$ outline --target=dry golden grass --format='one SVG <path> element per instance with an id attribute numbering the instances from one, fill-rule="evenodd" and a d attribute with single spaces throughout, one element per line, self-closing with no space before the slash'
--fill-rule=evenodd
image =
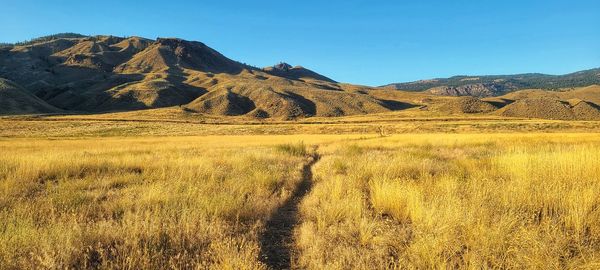
<path id="1" fill-rule="evenodd" d="M 195 119 L 191 118 L 177 119 L 152 118 L 150 114 L 140 119 L 132 115 L 109 114 L 105 115 L 33 117 L 0 117 L 0 138 L 59 138 L 143 136 L 147 137 L 160 136 L 196 136 L 219 135 L 285 135 L 326 134 L 335 135 L 352 134 L 356 136 L 369 136 L 379 134 L 381 129 L 388 135 L 411 133 L 500 133 L 547 132 L 556 133 L 563 132 L 576 133 L 600 131 L 600 121 L 527 120 L 523 119 L 492 118 L 480 116 L 472 118 L 463 116 L 449 117 L 410 117 L 400 114 L 379 114 L 333 118 L 310 118 L 295 122 L 290 121 L 280 122 L 244 122 L 237 118 L 213 118 L 204 123 L 204 118 Z"/>
<path id="2" fill-rule="evenodd" d="M 600 267 L 600 172 L 600 136 L 593 134 L 539 134 L 463 135 L 436 134 L 418 136 L 404 135 L 344 143 L 321 149 L 327 153 L 315 167 L 316 186 L 302 204 L 302 222 L 296 233 L 299 252 L 298 267 L 314 269 L 367 269 L 380 268 L 439 269 L 522 268 L 545 269 L 568 268 L 592 269 Z"/>
<path id="3" fill-rule="evenodd" d="M 257 238 L 271 212 L 287 199 L 300 180 L 300 170 L 304 162 L 304 157 L 277 145 L 297 141 L 297 137 L 281 137 L 258 138 L 247 144 L 248 138 L 171 138 L 76 140 L 13 140 L 0 142 L 0 264 L 0 269 L 79 268 L 151 269 L 172 268 L 259 269 L 265 266 L 258 261 L 259 246 Z"/>
<path id="4" fill-rule="evenodd" d="M 338 269 L 551 268 L 592 269 L 600 267 L 600 136 L 596 133 L 489 133 L 467 134 L 429 133 L 382 136 L 375 134 L 338 135 L 275 135 L 160 137 L 127 137 L 128 133 L 106 134 L 103 139 L 93 132 L 90 139 L 82 132 L 79 138 L 0 138 L 0 269 L 29 268 L 179 269 L 202 268 L 225 269 L 266 269 L 269 264 L 260 258 L 267 221 L 290 198 L 302 180 L 302 171 L 313 146 L 317 146 L 320 159 L 313 167 L 312 189 L 299 199 L 298 222 L 293 228 L 291 243 L 292 268 L 311 269 Z M 310 125 L 310 131 L 329 130 L 340 132 L 337 125 Z M 261 127 L 239 125 L 247 130 L 257 130 Z M 68 126 L 57 129 L 67 134 Z"/>

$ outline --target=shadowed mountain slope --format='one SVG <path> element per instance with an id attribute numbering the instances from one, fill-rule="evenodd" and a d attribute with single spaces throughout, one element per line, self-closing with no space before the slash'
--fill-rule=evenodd
<path id="1" fill-rule="evenodd" d="M 28 92 L 14 83 L 10 81 L 0 78 L 0 115 L 9 115 L 30 114 L 53 113 L 59 112 L 58 109 L 48 104 L 42 100 Z"/>

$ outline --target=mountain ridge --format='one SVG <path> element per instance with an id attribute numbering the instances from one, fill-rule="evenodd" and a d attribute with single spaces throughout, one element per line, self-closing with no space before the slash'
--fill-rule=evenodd
<path id="1" fill-rule="evenodd" d="M 509 75 L 477 75 L 473 76 L 461 75 L 445 78 L 439 78 L 401 83 L 396 83 L 380 86 L 384 88 L 407 91 L 422 91 L 438 95 L 459 96 L 477 96 L 481 97 L 490 96 L 496 96 L 519 90 L 528 89 L 536 89 L 555 90 L 563 88 L 567 88 L 582 87 L 596 84 L 600 84 L 600 68 L 596 68 L 586 70 L 578 71 L 562 75 L 551 75 L 539 73 L 529 73 Z"/>
<path id="2" fill-rule="evenodd" d="M 314 116 L 338 116 L 392 111 L 395 107 L 386 102 L 365 94 L 358 94 L 359 90 L 368 91 L 372 88 L 338 83 L 324 76 L 300 66 L 262 69 L 250 66 L 228 58 L 217 51 L 198 41 L 189 41 L 177 38 L 158 38 L 154 40 L 137 37 L 93 36 L 75 37 L 69 34 L 40 38 L 18 45 L 3 47 L 0 51 L 0 75 L 19 84 L 28 91 L 51 105 L 66 111 L 95 113 L 136 110 L 178 106 L 190 112 L 228 116 L 245 116 L 255 118 L 291 119 Z"/>

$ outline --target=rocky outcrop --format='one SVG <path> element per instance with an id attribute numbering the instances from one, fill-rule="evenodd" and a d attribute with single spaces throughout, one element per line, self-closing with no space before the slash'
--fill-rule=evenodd
<path id="1" fill-rule="evenodd" d="M 436 95 L 451 96 L 462 96 L 485 97 L 496 96 L 515 89 L 511 87 L 504 84 L 488 83 L 480 83 L 476 84 L 471 84 L 460 86 L 445 86 L 435 87 L 428 90 L 425 92 Z"/>

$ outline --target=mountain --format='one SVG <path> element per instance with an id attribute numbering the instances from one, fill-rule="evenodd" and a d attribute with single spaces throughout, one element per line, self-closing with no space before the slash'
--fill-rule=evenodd
<path id="1" fill-rule="evenodd" d="M 445 78 L 426 80 L 404 83 L 396 83 L 383 86 L 384 88 L 409 91 L 422 91 L 436 95 L 455 96 L 472 96 L 481 97 L 496 96 L 518 90 L 527 89 L 541 89 L 552 90 L 588 86 L 596 84 L 600 84 L 600 68 L 597 68 L 564 75 L 550 75 L 533 73 L 528 74 L 490 76 L 457 76 L 449 78 Z"/>
<path id="2" fill-rule="evenodd" d="M 76 112 L 108 112 L 179 106 L 185 111 L 205 114 L 262 118 L 290 119 L 313 116 L 333 116 L 385 112 L 401 108 L 394 103 L 365 94 L 373 88 L 338 83 L 333 80 L 308 69 L 298 66 L 294 67 L 282 63 L 269 68 L 259 69 L 230 59 L 203 43 L 175 38 L 159 38 L 155 40 L 139 37 L 85 36 L 74 34 L 58 34 L 0 48 L 0 76 L 11 80 L 42 100 L 62 110 Z"/>
<path id="3" fill-rule="evenodd" d="M 56 113 L 60 111 L 47 103 L 28 92 L 11 81 L 0 78 L 0 115 L 36 114 L 49 113 Z"/>
<path id="4" fill-rule="evenodd" d="M 407 115 L 436 116 L 476 114 L 512 117 L 575 120 L 600 119 L 600 85 L 600 69 L 596 69 L 559 76 L 532 74 L 501 76 L 456 77 L 392 85 L 378 88 L 340 83 L 306 68 L 282 63 L 267 68 L 256 68 L 231 59 L 203 43 L 175 38 L 148 39 L 141 37 L 90 36 L 68 33 L 48 36 L 20 43 L 0 45 L 0 108 L 0 114 L 83 113 L 125 112 L 137 110 L 169 108 L 164 110 L 191 117 L 207 115 L 216 116 L 234 116 L 244 118 L 290 120 L 312 116 L 331 117 L 409 110 Z M 560 91 L 545 91 L 540 89 L 560 89 Z M 584 85 L 591 86 L 564 89 Z M 539 90 L 518 90 L 536 88 Z"/>

